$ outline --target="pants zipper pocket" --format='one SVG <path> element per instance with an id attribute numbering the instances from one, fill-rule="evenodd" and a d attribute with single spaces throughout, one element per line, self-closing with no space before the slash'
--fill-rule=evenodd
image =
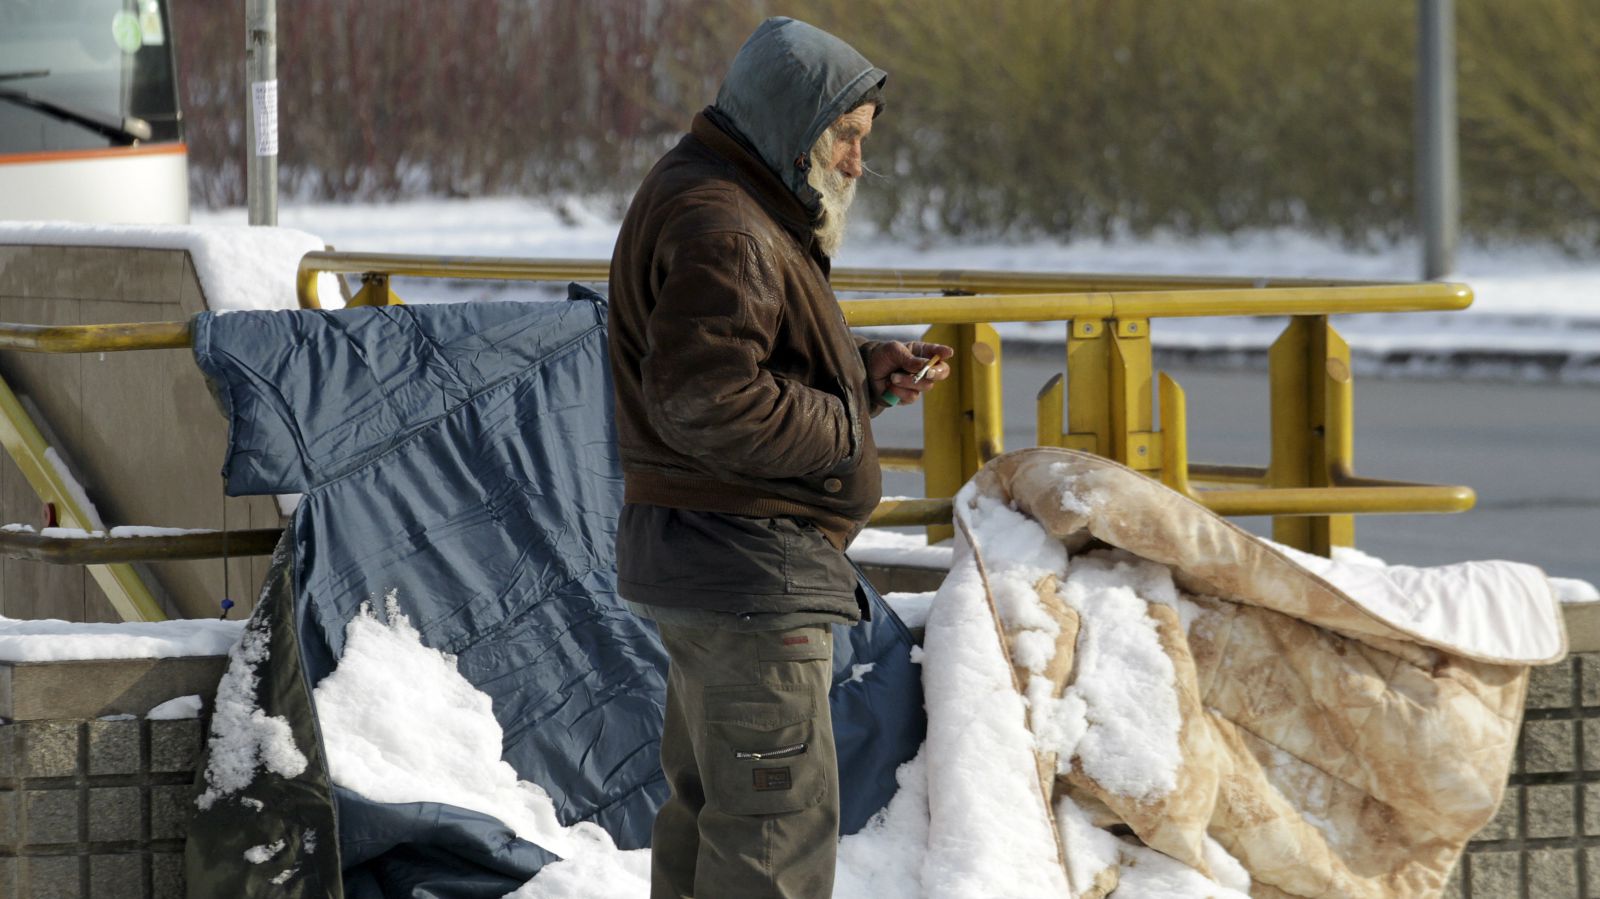
<path id="1" fill-rule="evenodd" d="M 735 750 L 734 755 L 737 760 L 751 760 L 760 761 L 787 758 L 806 753 L 807 743 L 802 742 L 793 745 L 764 752 L 748 752 Z"/>

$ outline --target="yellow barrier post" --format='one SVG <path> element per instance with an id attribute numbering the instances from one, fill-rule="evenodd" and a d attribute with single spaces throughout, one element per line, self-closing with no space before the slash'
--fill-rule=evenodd
<path id="1" fill-rule="evenodd" d="M 1191 497 L 1197 497 L 1190 482 L 1187 446 L 1187 418 L 1186 395 L 1177 381 L 1164 372 L 1160 372 L 1159 380 L 1162 465 L 1159 473 L 1161 482 L 1170 488 Z"/>
<path id="2" fill-rule="evenodd" d="M 1003 412 L 1001 382 L 1001 351 L 999 335 L 990 324 L 937 324 L 924 333 L 922 340 L 949 345 L 957 351 L 950 363 L 951 376 L 944 386 L 923 395 L 924 449 L 922 457 L 925 495 L 930 498 L 949 498 L 987 461 L 1003 452 Z M 950 538 L 954 529 L 948 524 L 929 525 L 926 538 L 931 543 Z"/>
<path id="3" fill-rule="evenodd" d="M 368 273 L 361 275 L 362 287 L 348 302 L 347 307 L 403 305 L 403 302 L 393 290 L 390 283 L 390 276 L 385 273 Z"/>
<path id="4" fill-rule="evenodd" d="M 1113 458 L 1136 470 L 1151 472 L 1160 467 L 1159 448 L 1154 432 L 1152 392 L 1152 355 L 1148 319 L 1124 319 L 1116 321 L 1110 377 L 1112 410 Z"/>
<path id="5" fill-rule="evenodd" d="M 1036 442 L 1038 446 L 1055 447 L 1063 447 L 1064 433 L 1064 378 L 1059 373 L 1052 376 L 1039 391 L 1036 397 Z"/>
<path id="6" fill-rule="evenodd" d="M 1082 319 L 1071 322 L 1067 346 L 1067 431 L 1055 445 L 1087 451 L 1110 458 L 1141 471 L 1154 471 L 1160 467 L 1160 448 L 1154 429 L 1151 350 L 1148 318 L 1096 320 Z"/>
<path id="7" fill-rule="evenodd" d="M 1329 391 L 1350 391 L 1349 346 L 1331 326 L 1327 316 L 1297 316 L 1269 350 L 1271 405 L 1271 454 L 1266 483 L 1273 488 L 1329 487 L 1334 486 L 1331 463 L 1351 463 L 1353 453 L 1353 427 L 1347 402 L 1342 417 L 1338 413 L 1338 399 L 1330 411 Z M 1335 545 L 1354 545 L 1353 518 L 1348 515 L 1276 517 L 1273 524 L 1274 539 L 1296 548 L 1326 556 Z"/>
<path id="8" fill-rule="evenodd" d="M 1066 353 L 1067 430 L 1055 445 L 1113 458 L 1110 369 L 1112 354 L 1112 340 L 1105 320 L 1083 318 L 1070 321 Z"/>

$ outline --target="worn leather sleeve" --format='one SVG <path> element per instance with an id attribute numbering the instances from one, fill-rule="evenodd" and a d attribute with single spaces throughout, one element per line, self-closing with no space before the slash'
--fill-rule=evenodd
<path id="1" fill-rule="evenodd" d="M 744 475 L 768 479 L 821 476 L 850 456 L 849 422 L 841 398 L 769 372 L 760 363 L 769 356 L 783 313 L 783 293 L 758 253 L 756 241 L 746 233 L 729 231 L 701 234 L 676 243 L 665 262 L 666 275 L 647 326 L 648 347 L 641 366 L 643 398 L 648 419 L 662 440 L 675 450 Z"/>

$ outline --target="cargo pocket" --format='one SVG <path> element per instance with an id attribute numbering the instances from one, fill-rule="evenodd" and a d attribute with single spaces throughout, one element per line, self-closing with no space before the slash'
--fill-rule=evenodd
<path id="1" fill-rule="evenodd" d="M 731 815 L 767 815 L 789 813 L 817 806 L 827 793 L 826 768 L 821 753 L 833 750 L 815 745 L 816 704 L 811 687 L 780 685 L 705 687 L 706 757 L 700 760 L 709 806 Z"/>

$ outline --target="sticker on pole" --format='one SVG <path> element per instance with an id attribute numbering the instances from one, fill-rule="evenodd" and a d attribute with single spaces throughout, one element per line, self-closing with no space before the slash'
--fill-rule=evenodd
<path id="1" fill-rule="evenodd" d="M 255 138 L 255 155 L 259 157 L 278 156 L 278 123 L 277 80 L 252 82 L 252 101 Z"/>

